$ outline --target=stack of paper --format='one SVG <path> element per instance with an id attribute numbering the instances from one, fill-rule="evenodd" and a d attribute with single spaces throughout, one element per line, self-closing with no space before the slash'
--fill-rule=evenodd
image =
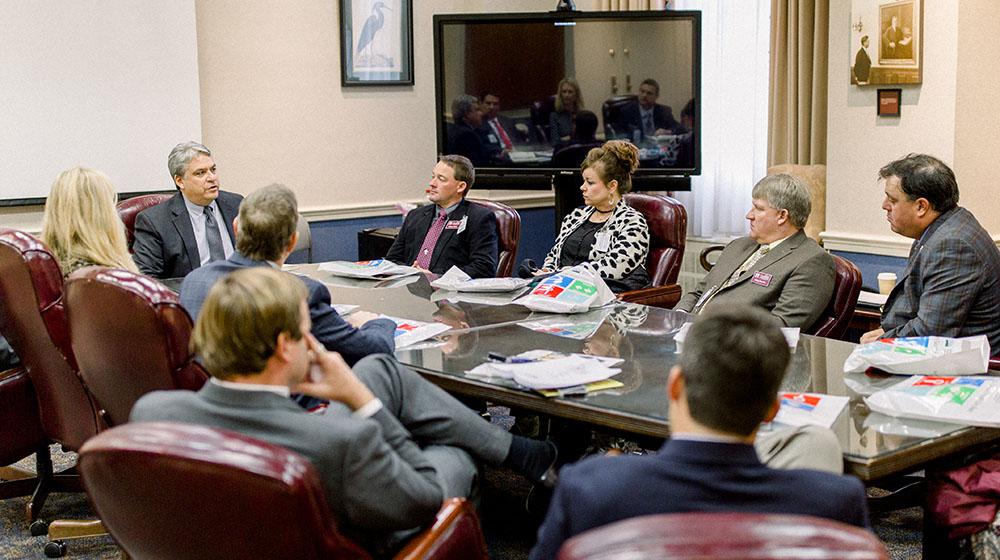
<path id="1" fill-rule="evenodd" d="M 607 379 L 621 372 L 621 370 L 610 366 L 622 363 L 621 359 L 609 358 L 579 354 L 558 354 L 544 349 L 520 354 L 514 358 L 533 360 L 519 363 L 484 363 L 466 372 L 473 375 L 511 379 L 523 386 L 533 389 L 555 389 L 578 386 Z"/>
<path id="2" fill-rule="evenodd" d="M 343 304 L 337 303 L 331 305 L 337 313 L 339 315 L 343 317 L 351 313 L 360 307 L 359 305 L 351 304 Z"/>
<path id="3" fill-rule="evenodd" d="M 780 394 L 781 402 L 780 409 L 772 422 L 793 426 L 815 425 L 830 428 L 849 402 L 849 397 L 811 393 L 789 392 Z"/>
<path id="4" fill-rule="evenodd" d="M 395 322 L 397 326 L 394 335 L 395 344 L 397 350 L 407 347 L 430 338 L 450 329 L 450 326 L 440 323 L 435 322 L 429 323 L 405 319 L 382 315 L 381 318 L 386 318 Z"/>
<path id="5" fill-rule="evenodd" d="M 444 275 L 431 282 L 431 286 L 441 289 L 468 292 L 506 292 L 523 288 L 532 282 L 532 279 L 511 278 L 507 277 L 497 278 L 487 278 L 473 279 L 467 274 L 456 266 L 452 266 Z"/>
<path id="6" fill-rule="evenodd" d="M 318 266 L 318 270 L 328 272 L 334 275 L 352 278 L 384 280 L 417 274 L 421 271 L 413 267 L 399 265 L 383 259 L 375 259 L 377 260 L 352 262 L 348 261 L 332 261 L 323 263 Z"/>

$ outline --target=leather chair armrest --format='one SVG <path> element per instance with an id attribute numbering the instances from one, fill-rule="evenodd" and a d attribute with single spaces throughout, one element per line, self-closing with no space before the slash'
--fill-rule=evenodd
<path id="1" fill-rule="evenodd" d="M 715 263 L 709 261 L 709 255 L 715 252 L 721 251 L 726 247 L 723 245 L 712 245 L 702 250 L 699 255 L 699 260 L 701 265 L 704 270 L 709 271 L 713 268 Z"/>
<path id="2" fill-rule="evenodd" d="M 677 284 L 669 284 L 664 286 L 646 288 L 623 292 L 618 295 L 618 299 L 623 302 L 636 303 L 668 309 L 672 309 L 678 302 L 682 294 L 682 288 Z"/>
<path id="3" fill-rule="evenodd" d="M 473 505 L 463 498 L 451 498 L 444 502 L 433 525 L 416 536 L 395 556 L 395 560 L 437 559 L 442 560 L 476 559 L 485 560 L 489 557 L 481 528 Z"/>

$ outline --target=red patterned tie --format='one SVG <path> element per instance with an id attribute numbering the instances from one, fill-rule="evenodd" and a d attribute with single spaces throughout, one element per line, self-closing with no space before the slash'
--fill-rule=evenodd
<path id="1" fill-rule="evenodd" d="M 492 122 L 503 144 L 505 149 L 510 150 L 513 148 L 512 143 L 509 137 L 500 123 L 498 119 L 494 119 Z"/>
<path id="2" fill-rule="evenodd" d="M 433 222 L 426 235 L 415 262 L 416 265 L 425 269 L 429 269 L 431 258 L 437 242 L 444 228 L 447 217 L 447 213 L 443 209 L 439 211 L 437 219 Z"/>

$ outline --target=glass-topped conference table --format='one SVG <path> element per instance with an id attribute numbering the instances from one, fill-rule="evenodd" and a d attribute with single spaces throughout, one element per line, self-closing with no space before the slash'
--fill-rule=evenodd
<path id="1" fill-rule="evenodd" d="M 606 308 L 576 315 L 559 315 L 534 312 L 510 302 L 511 294 L 469 294 L 434 290 L 423 275 L 385 282 L 339 278 L 318 270 L 316 264 L 287 266 L 294 272 L 311 277 L 328 285 L 334 303 L 357 304 L 362 309 L 417 321 L 439 321 L 454 327 L 434 341 L 396 352 L 397 358 L 452 394 L 476 398 L 573 421 L 628 436 L 668 437 L 666 382 L 668 373 L 679 357 L 673 337 L 687 315 L 681 313 L 633 304 L 615 303 Z M 929 421 L 897 419 L 869 411 L 862 398 L 899 381 L 901 377 L 843 373 L 843 363 L 856 344 L 802 335 L 782 387 L 783 391 L 805 391 L 850 397 L 850 403 L 832 426 L 844 450 L 845 470 L 867 481 L 918 470 L 935 462 L 1000 441 L 1000 429 L 977 428 Z M 624 358 L 622 372 L 615 377 L 623 386 L 584 395 L 547 398 L 518 386 L 510 380 L 469 376 L 465 372 L 486 361 L 488 352 L 510 355 L 540 349 Z"/>

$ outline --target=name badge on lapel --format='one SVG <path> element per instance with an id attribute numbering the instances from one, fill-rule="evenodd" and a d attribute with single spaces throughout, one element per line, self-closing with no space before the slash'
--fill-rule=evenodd
<path id="1" fill-rule="evenodd" d="M 451 220 L 446 223 L 445 229 L 452 229 L 457 230 L 455 235 L 462 233 L 466 229 L 468 218 L 468 216 L 464 216 L 461 220 Z"/>
<path id="2" fill-rule="evenodd" d="M 594 246 L 597 251 L 603 252 L 608 250 L 610 246 L 611 236 L 611 232 L 607 231 L 602 232 L 598 232 L 595 236 L 595 241 Z"/>
<path id="3" fill-rule="evenodd" d="M 755 271 L 750 282 L 764 287 L 768 287 L 774 275 L 761 271 Z"/>

